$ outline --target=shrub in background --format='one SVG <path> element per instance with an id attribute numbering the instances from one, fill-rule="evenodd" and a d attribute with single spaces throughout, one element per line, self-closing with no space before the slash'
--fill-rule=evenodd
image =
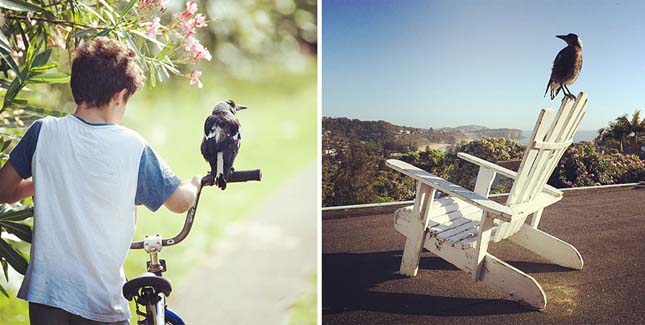
<path id="1" fill-rule="evenodd" d="M 456 153 L 464 152 L 493 163 L 505 160 L 521 160 L 526 147 L 515 141 L 502 138 L 490 138 L 486 137 L 481 139 L 472 141 L 467 143 L 449 147 L 445 155 L 442 168 L 443 175 L 450 181 L 456 184 L 469 189 L 474 189 L 476 178 L 479 168 L 478 166 L 458 158 Z M 491 193 L 507 192 L 510 190 L 511 180 L 505 179 L 500 179 L 494 186 Z"/>
<path id="2" fill-rule="evenodd" d="M 645 162 L 641 160 L 635 155 L 626 155 L 619 153 L 613 153 L 609 154 L 601 149 L 599 150 L 593 142 L 580 142 L 570 146 L 561 159 L 549 182 L 553 186 L 562 188 L 573 187 L 605 185 L 611 184 L 630 183 L 645 180 Z"/>

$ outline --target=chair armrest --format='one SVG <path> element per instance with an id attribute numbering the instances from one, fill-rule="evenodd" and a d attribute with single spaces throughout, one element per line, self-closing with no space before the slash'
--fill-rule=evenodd
<path id="1" fill-rule="evenodd" d="M 511 170 L 469 154 L 461 152 L 456 155 L 460 158 L 466 161 L 470 162 L 474 164 L 494 171 L 499 174 L 512 179 L 516 179 L 517 175 L 517 172 Z M 559 190 L 549 185 L 545 185 L 542 191 L 557 197 L 562 197 L 562 191 Z"/>
<path id="2" fill-rule="evenodd" d="M 510 222 L 513 214 L 512 209 L 506 206 L 445 180 L 428 172 L 402 161 L 389 158 L 386 162 L 386 166 L 404 174 L 439 191 L 458 198 L 475 206 L 489 213 L 495 218 Z"/>

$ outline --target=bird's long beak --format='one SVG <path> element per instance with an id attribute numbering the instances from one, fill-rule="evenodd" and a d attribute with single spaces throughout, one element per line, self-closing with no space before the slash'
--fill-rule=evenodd
<path id="1" fill-rule="evenodd" d="M 247 108 L 247 106 L 242 105 L 238 105 L 236 109 L 237 111 L 242 110 L 248 109 Z"/>
<path id="2" fill-rule="evenodd" d="M 566 35 L 556 35 L 557 38 L 561 38 L 559 39 L 565 40 Z"/>

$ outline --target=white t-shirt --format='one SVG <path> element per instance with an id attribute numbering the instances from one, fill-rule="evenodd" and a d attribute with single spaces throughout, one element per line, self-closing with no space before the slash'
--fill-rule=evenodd
<path id="1" fill-rule="evenodd" d="M 30 262 L 18 297 L 33 302 L 56 307 L 92 320 L 103 322 L 119 322 L 130 318 L 128 303 L 122 296 L 121 289 L 125 281 L 123 266 L 135 228 L 135 205 L 144 204 L 153 210 L 157 210 L 179 185 L 179 180 L 153 152 L 136 132 L 118 125 L 88 123 L 73 114 L 62 118 L 45 118 L 34 123 L 11 155 L 10 160 L 23 179 L 33 175 L 35 190 L 34 201 L 35 211 Z"/>

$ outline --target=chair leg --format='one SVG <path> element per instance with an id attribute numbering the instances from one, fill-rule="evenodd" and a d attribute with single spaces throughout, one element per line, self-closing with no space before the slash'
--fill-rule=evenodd
<path id="1" fill-rule="evenodd" d="M 485 266 L 481 273 L 480 281 L 492 288 L 507 295 L 509 298 L 534 309 L 541 310 L 545 308 L 547 301 L 545 293 L 539 283 L 531 276 L 517 269 L 492 255 L 487 254 L 484 261 Z"/>
<path id="2" fill-rule="evenodd" d="M 542 288 L 534 278 L 495 257 L 489 253 L 485 253 L 482 260 L 478 280 L 493 289 L 504 294 L 511 299 L 519 302 L 531 308 L 541 310 L 546 306 L 546 296 Z M 476 270 L 472 269 L 478 252 L 477 248 L 463 249 L 440 244 L 437 239 L 433 237 L 429 237 L 425 242 L 424 247 L 436 255 L 440 257 L 464 271 L 470 274 L 474 274 Z"/>
<path id="3" fill-rule="evenodd" d="M 400 273 L 410 277 L 417 276 L 419 262 L 424 243 L 426 231 L 428 225 L 430 212 L 436 190 L 419 181 L 417 187 L 417 193 L 413 210 L 413 217 L 409 227 L 410 231 L 407 236 L 405 247 L 400 268 Z"/>
<path id="4" fill-rule="evenodd" d="M 477 253 L 475 257 L 473 270 L 472 276 L 475 281 L 479 281 L 481 277 L 482 271 L 484 267 L 484 260 L 486 256 L 491 233 L 494 222 L 494 218 L 490 217 L 486 212 L 483 211 L 480 225 L 478 242 L 476 248 Z"/>
<path id="5" fill-rule="evenodd" d="M 577 249 L 573 246 L 549 234 L 525 224 L 517 233 L 509 238 L 510 240 L 543 257 L 552 262 L 561 266 L 576 269 L 582 269 L 584 264 L 582 257 Z"/>
<path id="6" fill-rule="evenodd" d="M 413 277 L 417 275 L 419 265 L 420 257 L 423 247 L 426 233 L 425 228 L 421 222 L 414 222 L 414 225 L 408 233 L 400 267 L 400 274 L 410 277 Z"/>
<path id="7" fill-rule="evenodd" d="M 530 226 L 536 229 L 537 229 L 542 215 L 543 209 L 540 209 L 532 214 L 534 215 L 532 216 Z"/>

